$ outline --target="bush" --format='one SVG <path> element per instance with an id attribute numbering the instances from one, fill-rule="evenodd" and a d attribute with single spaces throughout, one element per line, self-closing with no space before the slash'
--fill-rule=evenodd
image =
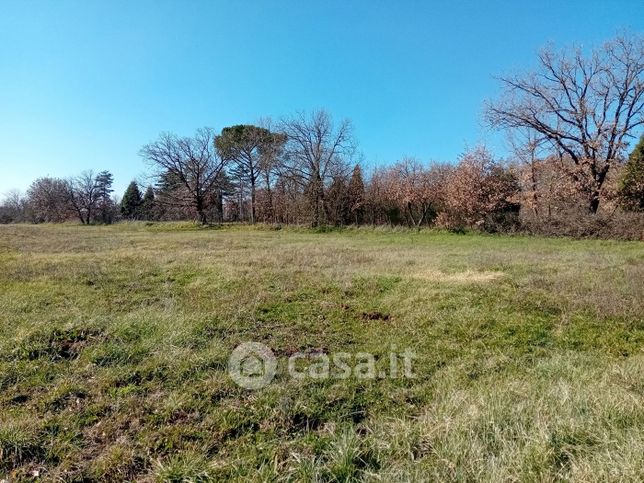
<path id="1" fill-rule="evenodd" d="M 644 213 L 628 212 L 617 210 L 612 213 L 603 212 L 592 214 L 582 209 L 571 209 L 553 215 L 546 219 L 539 219 L 531 218 L 522 220 L 521 230 L 531 234 L 551 236 L 566 236 L 576 238 L 595 238 L 629 240 L 644 240 Z"/>

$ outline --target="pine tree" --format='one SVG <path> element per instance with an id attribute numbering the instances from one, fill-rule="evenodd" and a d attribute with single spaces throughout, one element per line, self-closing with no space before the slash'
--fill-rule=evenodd
<path id="1" fill-rule="evenodd" d="M 256 220 L 256 200 L 257 184 L 265 169 L 267 162 L 274 162 L 274 155 L 280 151 L 286 139 L 283 135 L 271 132 L 266 128 L 250 125 L 235 125 L 223 129 L 220 135 L 215 137 L 215 145 L 222 159 L 234 162 L 229 172 L 233 178 L 237 180 L 240 214 L 240 219 L 244 216 L 243 209 L 245 202 L 245 193 L 247 189 L 250 196 L 249 215 L 249 221 L 254 224 Z"/>
<path id="2" fill-rule="evenodd" d="M 332 182 L 328 190 L 326 197 L 326 202 L 329 214 L 328 221 L 330 223 L 337 226 L 345 225 L 351 222 L 351 218 L 348 195 L 347 182 L 343 176 L 337 176 Z"/>
<path id="3" fill-rule="evenodd" d="M 364 183 L 360 165 L 356 165 L 353 170 L 348 187 L 348 197 L 349 209 L 351 214 L 352 222 L 356 224 L 362 223 L 364 216 L 365 192 Z"/>
<path id="4" fill-rule="evenodd" d="M 154 211 L 155 209 L 155 195 L 152 186 L 148 186 L 142 200 L 140 207 L 140 218 L 144 220 L 150 220 L 154 219 L 155 215 Z"/>
<path id="5" fill-rule="evenodd" d="M 111 197 L 112 192 L 113 176 L 110 172 L 105 170 L 101 172 L 96 176 L 97 196 L 97 206 L 100 222 L 107 224 L 112 223 L 114 215 L 114 203 Z"/>
<path id="6" fill-rule="evenodd" d="M 141 193 L 136 182 L 132 181 L 127 188 L 121 202 L 121 212 L 123 216 L 128 219 L 138 219 L 139 211 L 142 201 Z"/>
<path id="7" fill-rule="evenodd" d="M 644 136 L 642 136 L 632 152 L 624 169 L 619 188 L 619 194 L 622 206 L 628 210 L 637 211 L 644 211 Z"/>

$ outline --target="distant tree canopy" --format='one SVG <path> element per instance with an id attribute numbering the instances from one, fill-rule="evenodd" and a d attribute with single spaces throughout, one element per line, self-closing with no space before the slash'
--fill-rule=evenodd
<path id="1" fill-rule="evenodd" d="M 119 201 L 113 195 L 112 173 L 87 171 L 68 179 L 46 177 L 35 180 L 24 196 L 18 192 L 9 193 L 0 205 L 0 222 L 60 222 L 75 218 L 83 224 L 110 223 L 119 218 L 134 220 L 196 220 L 201 223 L 228 222 L 323 225 L 378 224 L 439 227 L 453 230 L 522 231 L 557 235 L 644 238 L 644 136 L 626 159 L 630 142 L 644 131 L 644 39 L 638 35 L 617 38 L 591 52 L 547 49 L 540 52 L 536 71 L 500 78 L 504 95 L 487 106 L 485 117 L 492 126 L 506 131 L 512 150 L 509 159 L 498 159 L 483 146 L 469 149 L 450 163 L 425 162 L 405 156 L 388 165 L 375 167 L 361 161 L 350 120 L 336 120 L 325 110 L 296 113 L 274 122 L 267 117 L 254 124 L 236 124 L 221 129 L 201 128 L 189 137 L 166 132 L 141 148 L 140 155 L 150 168 L 155 181 L 144 192 L 136 182 L 130 183 Z"/>

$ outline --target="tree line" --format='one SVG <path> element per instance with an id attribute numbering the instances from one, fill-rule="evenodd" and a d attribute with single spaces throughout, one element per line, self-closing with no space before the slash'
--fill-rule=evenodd
<path id="1" fill-rule="evenodd" d="M 75 218 L 84 224 L 111 223 L 117 220 L 165 220 L 194 219 L 204 224 L 231 221 L 257 223 L 325 225 L 376 224 L 442 227 L 457 230 L 475 228 L 490 231 L 526 230 L 543 233 L 588 235 L 607 232 L 609 236 L 642 236 L 644 204 L 644 138 L 629 152 L 630 144 L 641 133 L 644 122 L 644 40 L 641 36 L 619 37 L 588 53 L 577 49 L 541 51 L 536 71 L 499 78 L 504 93 L 486 106 L 485 118 L 489 125 L 506 131 L 513 151 L 509 159 L 499 160 L 483 146 L 467 150 L 453 163 L 426 163 L 407 157 L 394 164 L 365 171 L 358 157 L 351 121 L 335 121 L 327 111 L 301 112 L 276 121 L 264 118 L 255 125 L 234 125 L 218 131 L 202 127 L 189 137 L 166 132 L 141 148 L 140 154 L 154 178 L 148 187 L 132 182 L 120 198 L 113 195 L 111 173 L 87 171 L 72 179 L 42 178 L 33 182 L 25 196 L 10 192 L 0 208 L 0 221 L 60 222 Z M 626 232 L 613 233 L 627 224 Z"/>

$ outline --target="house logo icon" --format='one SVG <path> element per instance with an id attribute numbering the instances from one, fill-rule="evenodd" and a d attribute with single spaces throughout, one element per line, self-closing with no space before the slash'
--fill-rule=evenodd
<path id="1" fill-rule="evenodd" d="M 270 348 L 263 344 L 254 342 L 243 343 L 236 347 L 229 358 L 228 367 L 228 373 L 235 383 L 244 388 L 254 390 L 260 389 L 270 384 L 275 375 L 277 368 L 277 360 L 274 354 Z"/>

